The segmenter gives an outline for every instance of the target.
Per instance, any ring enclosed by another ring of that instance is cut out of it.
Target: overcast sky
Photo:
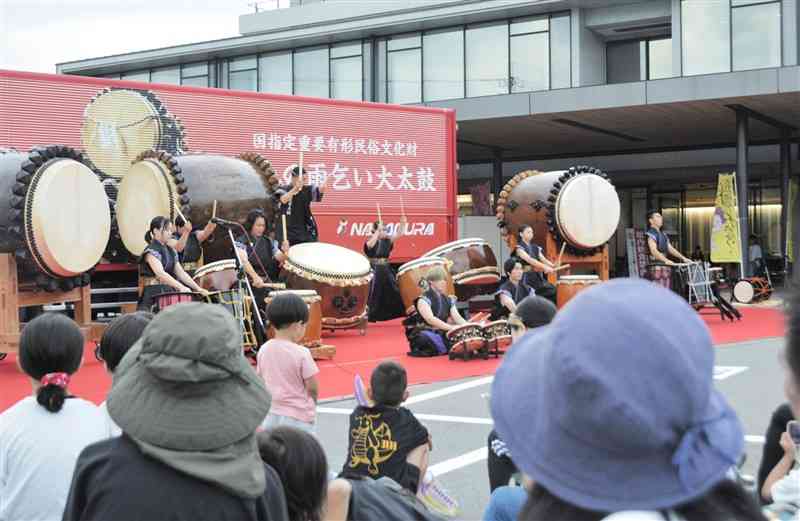
[[[7,69],[55,73],[55,63],[235,36],[238,35],[238,16],[254,10],[249,4],[256,0],[0,0],[0,69]],[[263,7],[277,2],[261,1]]]

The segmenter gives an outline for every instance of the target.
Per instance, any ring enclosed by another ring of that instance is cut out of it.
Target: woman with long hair
[[[546,298],[555,304],[556,302],[556,288],[548,282],[545,275],[553,273],[556,267],[552,262],[547,259],[541,247],[533,242],[534,236],[534,230],[532,226],[526,224],[519,228],[517,244],[514,255],[522,261],[525,274],[523,278],[523,282],[534,289],[537,295]]]
[[[364,245],[364,254],[368,257],[373,270],[373,278],[371,282],[368,303],[368,321],[373,322],[391,320],[405,315],[395,273],[389,263],[389,259],[396,240],[404,235],[406,223],[406,219],[404,215],[392,234],[388,233],[384,223],[377,220],[373,225],[371,233]]]

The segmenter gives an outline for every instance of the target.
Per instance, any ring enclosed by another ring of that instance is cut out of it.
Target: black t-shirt
[[[202,250],[202,246],[197,236],[198,231],[194,230],[189,234],[183,250],[178,253],[179,259],[182,264],[197,262],[201,259],[203,251]],[[181,233],[175,233],[173,236],[175,240],[179,241],[181,237]]]
[[[368,407],[358,406],[350,416],[350,424],[348,454],[341,475],[357,475],[370,477],[374,479],[386,476],[401,484],[405,482],[408,454],[416,448],[428,442],[429,435],[427,430],[415,417],[411,411],[403,407],[394,407],[382,406]]]
[[[316,186],[312,186],[306,185],[295,195],[288,204],[284,204],[280,203],[279,199],[291,190],[292,186],[285,186],[278,189],[275,194],[279,202],[281,214],[286,214],[287,228],[297,230],[304,230],[311,218],[311,203],[322,201],[322,194]]]
[[[495,294],[495,311],[492,316],[496,319],[502,317],[507,317],[509,314],[508,308],[504,306],[501,300],[501,295],[505,295],[512,299],[515,304],[519,304],[525,298],[533,294],[535,294],[533,289],[522,281],[515,285],[509,280],[500,286]]]
[[[142,454],[132,440],[123,435],[90,445],[83,450],[77,461],[62,521],[129,521],[171,520],[176,521],[214,521],[226,519],[241,521],[288,521],[288,512],[282,485],[276,472],[265,463],[264,470],[267,484],[265,492],[256,499],[247,499],[235,496],[214,485],[186,475]]]
[[[520,240],[517,246],[517,251],[523,251],[534,260],[541,261],[542,249],[539,245],[532,243],[527,245],[524,241]],[[538,271],[533,270],[525,273],[524,282],[536,289],[542,286],[547,281],[543,273]],[[523,263],[524,267],[529,264]]]
[[[656,243],[657,249],[662,254],[666,255],[668,254],[670,242],[666,234],[660,230],[651,227],[647,230],[646,234],[649,240],[650,238]]]

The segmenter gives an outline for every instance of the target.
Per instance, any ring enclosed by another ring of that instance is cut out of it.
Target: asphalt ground
[[[433,438],[434,449],[431,453],[431,468],[449,492],[459,501],[461,508],[459,519],[475,520],[481,518],[489,497],[489,486],[486,462],[486,441],[492,425],[487,397],[491,384],[491,377],[480,377],[461,380],[414,386],[410,390],[411,397],[407,405],[428,428]],[[747,460],[743,468],[743,473],[755,475],[760,461],[764,435],[773,410],[783,402],[783,372],[778,358],[784,343],[778,338],[726,345],[716,347],[715,384],[740,416],[747,438]],[[348,416],[356,404],[354,400],[339,400],[320,403],[318,410],[317,433],[325,449],[331,470],[339,472],[347,456]]]

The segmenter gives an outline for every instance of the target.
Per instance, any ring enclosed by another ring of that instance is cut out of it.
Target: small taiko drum
[[[664,264],[653,263],[648,265],[645,277],[646,279],[667,289],[672,289],[672,284],[673,272],[672,267]]]
[[[733,292],[733,296],[738,302],[746,304],[768,300],[772,293],[772,289],[766,279],[759,277],[753,277],[740,280],[734,285]]]
[[[480,324],[472,323],[468,323],[456,327],[448,332],[446,336],[450,344],[450,358],[454,358],[454,355],[467,355],[479,351],[485,350],[486,346],[486,341],[483,328]]]
[[[200,295],[195,293],[185,292],[166,292],[154,296],[154,309],[156,313],[162,311],[168,307],[178,304],[183,303],[198,301],[200,300]]]
[[[291,247],[283,266],[287,287],[291,289],[303,289],[316,291],[322,299],[322,324],[324,329],[348,329],[358,327],[364,332],[366,321],[370,282],[372,278],[371,265],[365,256],[352,250],[337,245],[325,243],[303,243]]]
[[[592,286],[600,283],[600,278],[596,275],[573,275],[569,276],[563,276],[558,279],[557,284],[557,308],[560,309],[565,305],[578,293]]]
[[[228,290],[236,286],[238,279],[235,259],[226,259],[206,264],[196,270],[193,278],[201,288],[211,291],[219,291]]]
[[[414,310],[414,302],[427,288],[425,280],[426,275],[434,268],[441,268],[445,271],[447,278],[447,290],[446,292],[448,296],[455,296],[455,289],[453,281],[449,271],[450,261],[446,259],[437,257],[424,257],[404,264],[399,267],[397,274],[397,279],[402,301],[407,314],[411,314]]]
[[[490,322],[483,326],[483,330],[486,343],[486,347],[489,353],[497,354],[505,350],[512,342],[511,327],[507,320],[499,320]]]
[[[315,347],[321,345],[322,319],[322,315],[321,298],[316,291],[310,290],[276,290],[269,293],[265,300],[267,307],[271,303],[274,298],[283,294],[294,294],[300,297],[308,307],[309,315],[305,333],[300,343],[307,347]],[[275,333],[274,327],[270,324],[267,334],[268,338],[273,338]]]
[[[451,261],[450,271],[459,300],[467,300],[475,294],[484,294],[494,292],[501,279],[501,275],[494,252],[488,242],[480,238],[467,238],[445,244],[424,254],[423,257],[440,257]]]

